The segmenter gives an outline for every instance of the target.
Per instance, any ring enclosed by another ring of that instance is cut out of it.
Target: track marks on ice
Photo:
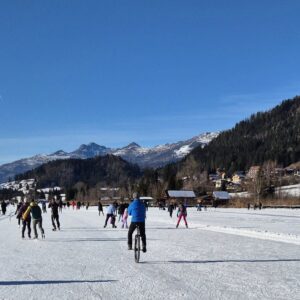
[[[206,225],[194,224],[195,225],[190,228],[196,228],[196,229],[209,231],[228,234],[241,236],[260,239],[265,240],[269,240],[273,241],[293,244],[298,245],[300,245],[300,237],[297,235],[278,233],[271,232],[265,231],[259,231],[240,229],[241,228],[226,227]]]

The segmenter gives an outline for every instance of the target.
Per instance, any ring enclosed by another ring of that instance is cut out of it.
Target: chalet
[[[141,195],[140,200],[144,201],[143,202],[148,204],[148,206],[153,206],[154,200],[154,199],[155,198],[146,196],[142,196]]]
[[[294,175],[295,171],[295,169],[291,168],[285,168],[285,175],[288,175],[286,176],[290,175]]]
[[[230,196],[228,192],[224,191],[214,191],[213,194],[213,206],[216,206],[222,204],[220,205],[227,204],[230,199]]]
[[[167,190],[166,192],[168,199],[173,200],[173,202],[179,203],[183,203],[188,206],[191,206],[196,205],[196,196],[194,192],[195,191],[185,190]]]

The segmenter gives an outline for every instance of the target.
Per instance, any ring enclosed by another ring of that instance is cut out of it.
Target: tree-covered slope
[[[178,164],[178,169],[186,168],[191,161],[196,162],[201,170],[214,170],[218,168],[222,168],[231,173],[238,170],[247,170],[251,165],[262,164],[266,161],[270,160],[274,161],[283,166],[286,166],[300,160],[300,97],[298,96],[292,99],[284,101],[273,109],[269,111],[256,113],[249,118],[239,123],[232,129],[223,132],[207,146],[203,148],[199,147],[193,150],[183,161]]]
[[[130,164],[121,158],[111,155],[107,155],[103,157],[99,156],[94,158],[84,160],[80,159],[75,159],[59,160],[47,163],[31,171],[16,176],[17,180],[32,178],[36,179],[39,187],[52,186],[57,185],[63,187],[71,187],[78,182],[83,182],[91,186],[101,183],[112,186],[125,185],[129,180],[138,178],[141,174],[138,166]]]

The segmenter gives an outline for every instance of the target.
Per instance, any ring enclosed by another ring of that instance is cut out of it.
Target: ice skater
[[[128,228],[127,220],[128,218],[128,210],[126,207],[122,216],[122,228]]]
[[[24,240],[25,236],[25,231],[27,227],[27,229],[28,237],[31,238],[31,221],[30,210],[28,209],[30,206],[29,200],[26,200],[26,201],[22,206],[19,211],[18,215],[21,219],[22,217],[22,237]]]
[[[21,217],[23,217],[19,214],[20,210],[24,203],[23,198],[17,205],[15,213],[16,217],[18,221],[18,226],[20,229],[21,221]]]
[[[179,225],[182,218],[183,218],[183,219],[185,223],[186,228],[188,228],[187,220],[186,219],[187,215],[187,211],[186,207],[182,204],[180,204],[178,210],[177,214],[178,220],[176,227],[177,229]]]
[[[42,226],[42,211],[38,204],[33,200],[32,201],[30,204],[30,211],[32,219],[33,228],[34,234],[34,239],[38,239],[37,226],[38,225],[41,232],[42,239],[43,238],[45,238],[44,230]]]
[[[52,231],[56,231],[56,229],[60,230],[60,226],[59,215],[58,210],[59,206],[55,200],[53,198],[52,201],[49,203],[48,208],[51,208],[51,219],[53,227]],[[56,221],[56,225],[55,223]]]
[[[102,214],[104,217],[103,206],[100,200],[98,202],[98,209],[99,217],[101,212],[102,212]]]
[[[111,223],[113,228],[116,228],[115,222],[116,218],[115,216],[116,212],[116,207],[115,202],[114,204],[110,204],[107,209],[106,219],[105,221],[104,228],[106,228],[107,224],[109,219],[111,219]]]
[[[2,214],[5,215],[6,213],[7,205],[5,201],[3,200],[2,199],[1,206]]]
[[[170,218],[172,218],[174,207],[172,203],[170,203],[168,207],[168,213],[169,211]]]

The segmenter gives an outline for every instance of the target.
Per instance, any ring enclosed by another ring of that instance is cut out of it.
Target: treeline
[[[14,178],[18,180],[34,178],[37,180],[37,188],[59,186],[67,189],[72,188],[76,183],[83,182],[90,187],[94,187],[97,183],[104,186],[122,186],[127,185],[127,182],[134,181],[141,176],[141,172],[138,166],[129,163],[119,157],[111,155],[107,155],[84,160],[80,159],[70,159],[53,161],[43,165],[33,170],[17,176]]]

